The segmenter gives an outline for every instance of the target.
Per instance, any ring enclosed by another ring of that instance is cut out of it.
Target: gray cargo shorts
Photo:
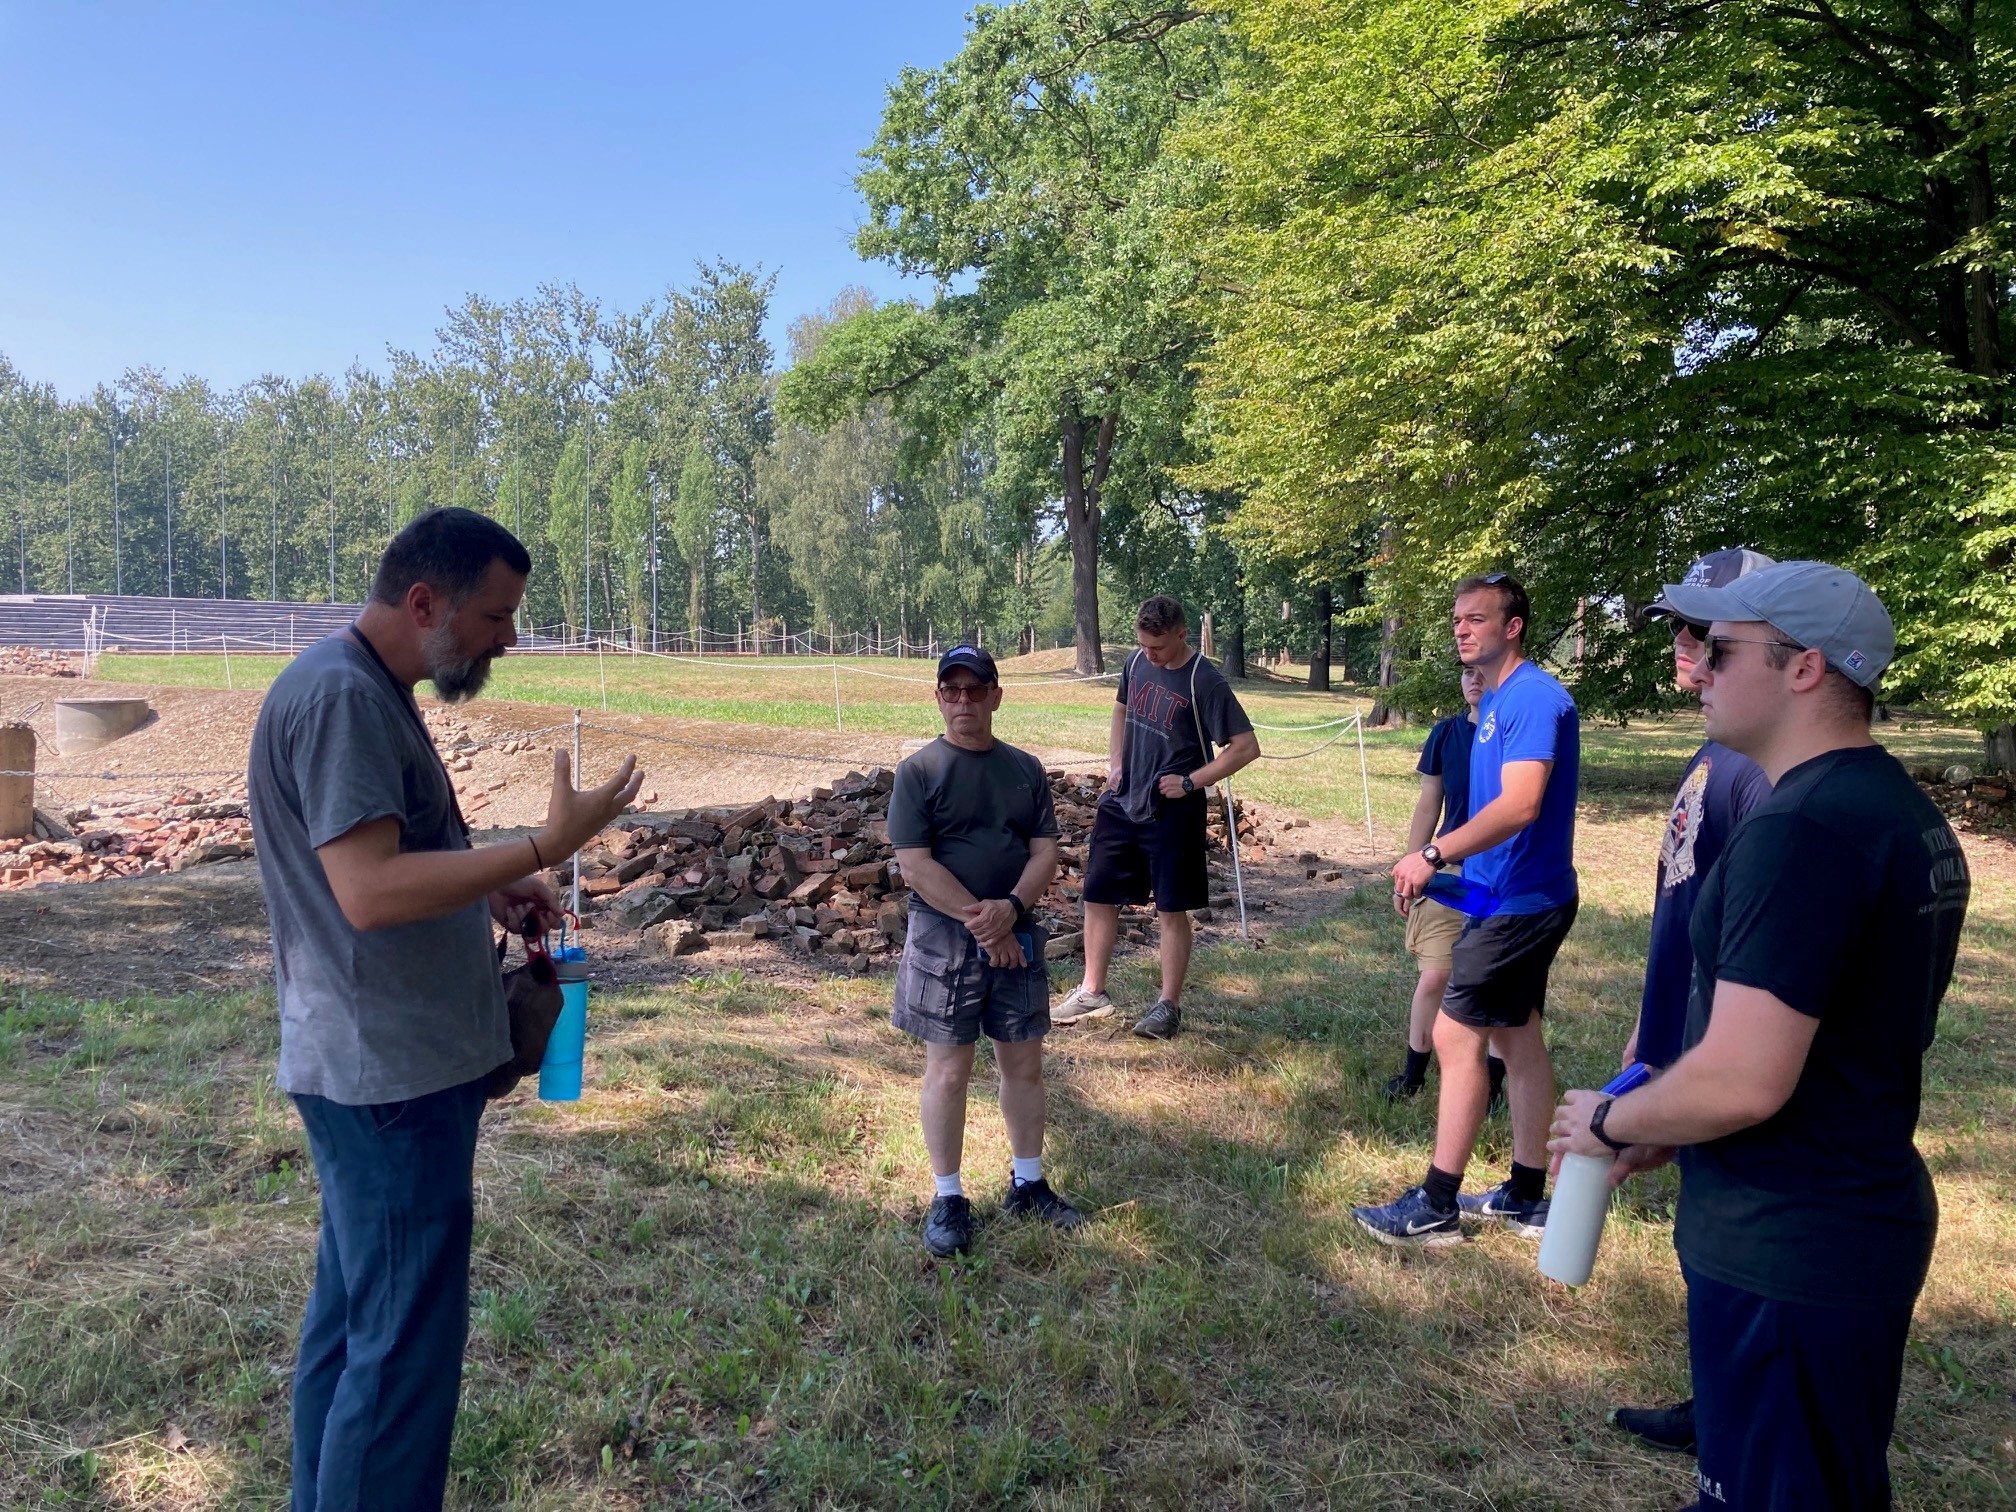
[[[1015,1043],[1044,1038],[1050,1027],[1050,983],[1042,955],[1048,936],[1033,924],[1022,932],[1034,942],[1033,964],[1018,968],[997,968],[986,963],[976,938],[961,924],[934,912],[911,910],[907,938],[899,964],[891,1022],[897,1028],[926,1042],[949,1045],[973,1045],[982,1033],[998,1043]]]

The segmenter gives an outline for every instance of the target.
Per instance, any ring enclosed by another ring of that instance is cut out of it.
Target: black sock
[[[1512,1197],[1520,1201],[1537,1201],[1543,1196],[1547,1171],[1545,1167],[1529,1167],[1515,1161],[1511,1163],[1509,1184]]]
[[[1426,1071],[1431,1058],[1432,1051],[1416,1051],[1410,1047],[1407,1051],[1403,1079],[1408,1085],[1419,1086],[1424,1083]]]
[[[1457,1195],[1460,1188],[1461,1173],[1451,1174],[1431,1165],[1422,1184],[1432,1207],[1442,1212],[1455,1208]]]
[[[1502,1097],[1506,1076],[1506,1066],[1504,1061],[1495,1055],[1488,1055],[1487,1060],[1490,1097],[1494,1101]]]

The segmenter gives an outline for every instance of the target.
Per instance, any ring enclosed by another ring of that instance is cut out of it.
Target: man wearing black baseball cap
[[[939,660],[937,696],[946,734],[899,765],[888,809],[889,837],[912,897],[891,1022],[925,1044],[921,1117],[936,1188],[923,1233],[926,1250],[942,1259],[968,1249],[974,1224],[961,1173],[968,1088],[981,1033],[993,1041],[1013,1167],[1003,1211],[1069,1229],[1083,1223],[1080,1212],[1051,1190],[1041,1167],[1046,1112],[1041,1043],[1050,1028],[1048,975],[1043,964],[1044,933],[1030,915],[1058,869],[1059,831],[1045,770],[1036,758],[993,737],[992,720],[1003,695],[993,657],[981,647],[961,644]]]
[[[1770,783],[1755,761],[1710,739],[1689,760],[1670,810],[1658,858],[1648,955],[1639,1016],[1622,1055],[1624,1066],[1639,1061],[1662,1070],[1680,1055],[1693,969],[1687,926],[1703,884],[1740,821],[1770,792]],[[1610,1414],[1611,1423],[1655,1447],[1691,1453],[1696,1444],[1692,1399],[1664,1408],[1619,1407]],[[1682,692],[1695,692],[1708,626],[1683,617],[1664,592],[1644,611],[1643,620],[1670,628],[1676,677]],[[1711,552],[1696,560],[1682,579],[1681,588],[1722,588],[1755,571],[1773,565],[1773,558],[1739,546]]]
[[[1931,1258],[1937,1215],[1934,1187],[1914,1145],[1924,1056],[1953,967],[1970,889],[1966,858],[1944,817],[1870,732],[1874,685],[1894,654],[1894,629],[1877,596],[1853,574],[1819,562],[1764,567],[1721,587],[1670,585],[1665,596],[1675,615],[1710,629],[1698,676],[1709,737],[1752,757],[1775,786],[1734,834],[1696,903],[1690,930],[1695,969],[1682,1056],[1659,1078],[1618,1098],[1574,1090],[1556,1111],[1551,1151],[1613,1157],[1613,1183],[1679,1155],[1684,1174],[1674,1236],[1686,1282],[1702,1508],[1820,1508],[1846,1512],[1890,1506],[1887,1458],[1910,1319]]]

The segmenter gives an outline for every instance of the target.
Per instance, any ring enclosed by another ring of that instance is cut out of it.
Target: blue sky
[[[885,88],[904,64],[934,65],[958,51],[968,0],[835,3],[473,5],[411,0],[404,5],[0,3],[0,349],[25,376],[74,397],[143,363],[231,386],[269,372],[297,377],[383,362],[387,347],[429,348],[442,310],[472,292],[505,301],[566,280],[624,309],[690,280],[695,260],[719,255],[779,272],[770,333],[781,351],[787,322],[856,282],[883,296],[920,291],[850,249],[861,206],[850,181],[878,123]]]

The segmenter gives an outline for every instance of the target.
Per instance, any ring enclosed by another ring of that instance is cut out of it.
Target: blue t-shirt
[[[1690,760],[1674,800],[1659,854],[1650,943],[1640,1014],[1637,1057],[1662,1069],[1681,1054],[1694,962],[1688,927],[1704,879],[1720,857],[1738,823],[1772,790],[1768,778],[1752,759],[1710,740]]]
[[[1436,835],[1445,835],[1467,821],[1470,815],[1470,778],[1471,754],[1477,727],[1466,714],[1443,719],[1435,725],[1424,743],[1416,770],[1422,775],[1440,777],[1443,781],[1443,818]]]
[[[1489,888],[1499,897],[1499,912],[1516,915],[1540,913],[1566,904],[1579,895],[1573,859],[1573,835],[1579,779],[1579,717],[1571,696],[1556,679],[1531,662],[1522,662],[1495,691],[1486,691],[1480,703],[1470,771],[1470,813],[1474,816],[1502,794],[1502,766],[1516,761],[1552,761],[1538,817],[1519,833],[1465,861],[1464,876]]]

